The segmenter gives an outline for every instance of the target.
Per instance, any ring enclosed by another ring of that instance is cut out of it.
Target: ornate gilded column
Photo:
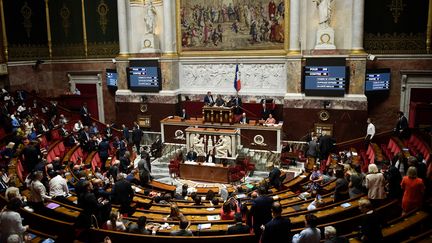
[[[428,15],[427,30],[426,43],[427,53],[430,54],[431,52],[432,40],[432,0],[429,0],[429,8]]]
[[[84,0],[81,0],[82,8],[82,17],[83,31],[83,35],[84,49],[85,57],[89,56],[88,55],[88,48],[87,37],[86,24],[85,7]]]
[[[352,15],[352,46],[351,48],[353,53],[363,53],[364,51],[363,44],[364,22],[364,14],[365,0],[354,0],[353,2]]]
[[[0,0],[0,8],[1,14],[2,30],[3,40],[4,56],[7,63],[8,60],[8,45],[7,36],[5,20],[4,13],[3,0]]]
[[[300,53],[300,4],[300,0],[291,0],[290,3],[290,12],[289,14],[290,18],[290,22],[289,45],[289,53],[296,54]]]
[[[175,27],[175,19],[173,22],[173,16],[175,16],[175,6],[176,2],[173,0],[164,0],[163,3],[163,25],[164,45],[163,52],[169,54],[174,53],[176,52],[175,47],[176,49]]]
[[[49,6],[49,0],[45,0],[45,5],[46,17],[47,33],[47,37],[49,53],[49,57],[52,58],[52,45],[51,30],[50,23]]]
[[[128,52],[128,36],[127,19],[126,6],[128,1],[126,0],[117,0],[118,21],[118,26],[119,32],[118,30],[119,38],[119,49],[120,55],[126,55]]]

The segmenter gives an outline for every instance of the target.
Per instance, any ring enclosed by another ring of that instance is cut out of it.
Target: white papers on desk
[[[349,203],[344,203],[340,205],[342,206],[340,207],[347,208],[351,206],[351,204]]]
[[[194,165],[199,164],[197,162],[191,161],[185,161],[185,164],[189,164]]]
[[[208,223],[204,224],[198,224],[198,230],[209,229],[211,228],[211,223]]]
[[[210,215],[206,217],[209,219],[207,220],[211,221],[220,220],[221,219],[220,215]]]
[[[216,164],[214,163],[204,163],[204,165],[209,166],[216,166]]]
[[[208,208],[205,210],[210,211],[214,211],[216,209],[214,208],[210,207],[212,208]]]
[[[142,191],[141,190],[139,187],[133,186],[132,185],[132,189],[136,192],[138,193]]]

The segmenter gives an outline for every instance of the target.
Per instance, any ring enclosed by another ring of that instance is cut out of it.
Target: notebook
[[[61,205],[54,203],[50,203],[45,206],[50,209],[55,209],[59,207]]]

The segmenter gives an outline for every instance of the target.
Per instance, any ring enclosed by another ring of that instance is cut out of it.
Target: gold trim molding
[[[4,54],[6,62],[8,61],[8,42],[6,28],[4,13],[4,11],[3,0],[0,0],[0,4],[1,18],[2,26],[3,42]]]
[[[426,38],[426,49],[428,54],[432,53],[431,52],[432,42],[431,38],[432,40],[432,0],[429,0],[428,17],[427,27]]]
[[[49,0],[45,0],[45,5],[46,17],[47,33],[47,37],[49,53],[49,57],[52,58],[52,45],[51,28],[50,22],[49,7]]]
[[[88,50],[87,35],[86,20],[85,9],[85,5],[84,1],[86,0],[81,0],[82,14],[82,19],[83,31],[83,35],[84,53],[85,57],[89,56],[88,55]]]

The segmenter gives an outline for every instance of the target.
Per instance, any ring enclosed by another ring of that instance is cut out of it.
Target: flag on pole
[[[234,83],[234,87],[237,92],[239,92],[241,88],[241,74],[239,70],[239,66],[237,62],[236,67],[235,76]]]

